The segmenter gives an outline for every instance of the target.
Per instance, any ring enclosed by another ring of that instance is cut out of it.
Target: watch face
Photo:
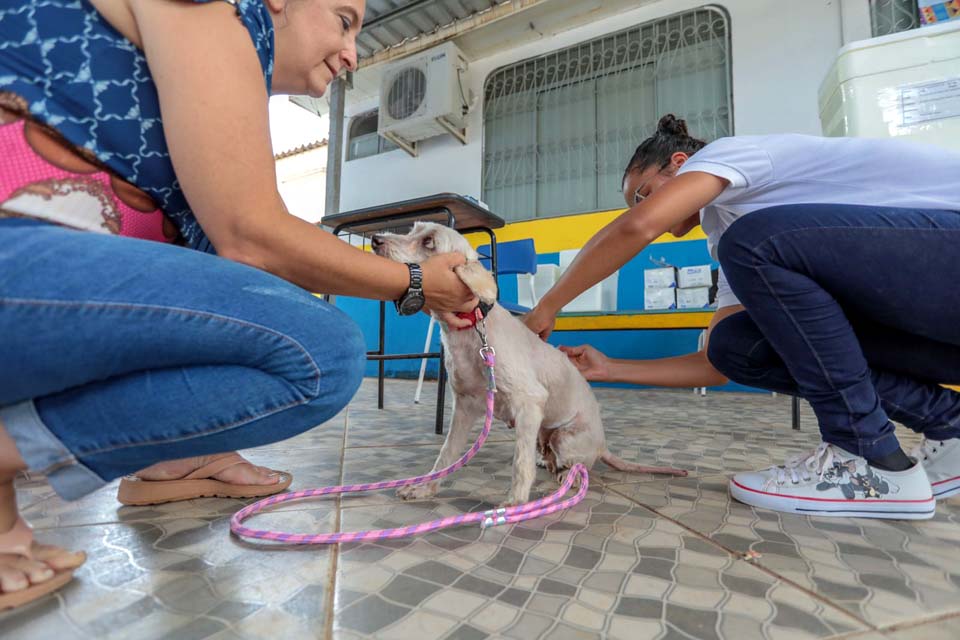
[[[412,315],[420,311],[424,305],[424,300],[422,296],[412,295],[407,295],[400,303],[400,313],[403,315]]]

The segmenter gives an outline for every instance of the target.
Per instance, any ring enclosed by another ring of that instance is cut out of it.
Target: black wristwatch
[[[403,316],[414,315],[422,309],[425,303],[425,300],[422,287],[422,270],[419,264],[409,263],[407,264],[410,274],[410,283],[409,287],[403,296],[395,302],[398,313]]]

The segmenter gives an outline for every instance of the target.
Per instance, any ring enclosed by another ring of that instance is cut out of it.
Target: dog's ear
[[[455,272],[471,291],[478,296],[483,303],[488,304],[493,304],[497,299],[497,284],[492,274],[484,268],[480,262],[475,261],[471,261],[454,268]]]

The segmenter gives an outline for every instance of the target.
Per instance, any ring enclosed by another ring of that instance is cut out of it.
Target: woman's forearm
[[[272,216],[269,222],[251,226],[232,235],[229,246],[217,249],[220,255],[269,272],[310,291],[327,294],[352,295],[381,300],[395,300],[402,296],[409,285],[409,271],[405,265],[356,248],[314,225],[289,214],[284,213]]]
[[[571,265],[538,304],[555,313],[581,293],[613,274],[653,240],[642,225],[636,224],[636,218],[626,214],[621,216],[596,233],[584,246]]]
[[[705,351],[685,355],[653,360],[610,360],[608,368],[610,382],[615,382],[664,387],[696,387],[717,386],[725,384],[729,381],[709,363]]]
[[[727,185],[726,180],[701,172],[692,172],[677,177],[644,201],[626,211],[596,234],[589,240],[557,283],[537,305],[554,314],[584,291],[611,275],[656,239],[679,223],[690,218],[717,197]]]

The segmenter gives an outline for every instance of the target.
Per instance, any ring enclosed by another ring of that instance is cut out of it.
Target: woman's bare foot
[[[135,474],[140,479],[153,481],[174,480],[183,478],[192,472],[218,459],[233,454],[225,453],[206,456],[201,456],[157,463]],[[281,479],[281,472],[247,463],[230,466],[212,477],[226,483],[241,485],[270,485],[277,484]]]
[[[84,562],[86,557],[83,552],[71,552],[56,546],[39,544],[33,541],[30,550],[31,559],[19,553],[0,553],[0,599],[3,595],[25,590],[32,585],[39,585],[52,579],[60,572],[78,567]],[[13,441],[0,422],[0,541],[13,530],[19,518],[13,481],[17,472],[27,469]]]

